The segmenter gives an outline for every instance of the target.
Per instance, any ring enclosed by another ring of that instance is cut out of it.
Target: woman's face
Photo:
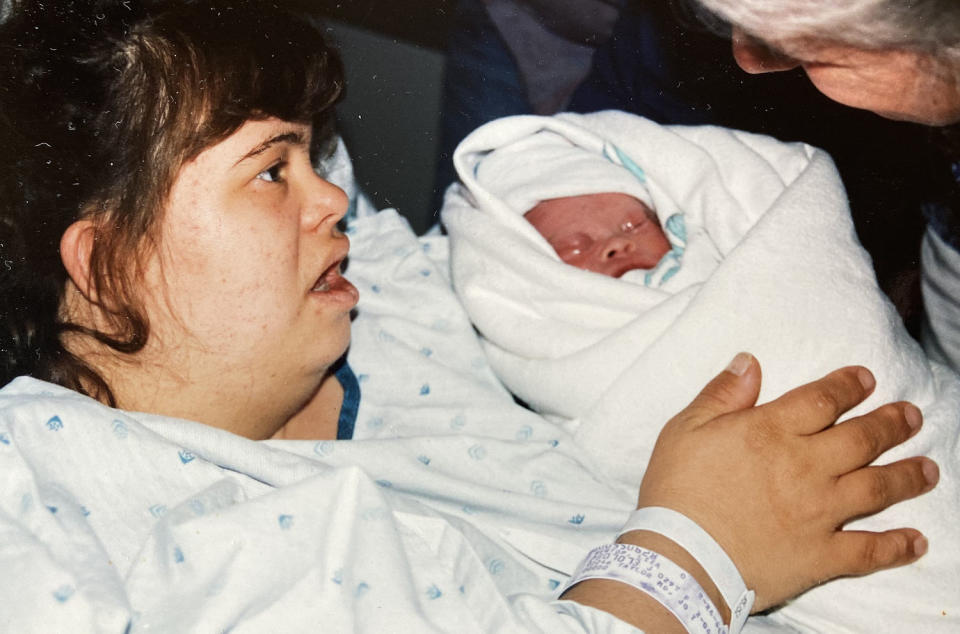
[[[344,353],[350,338],[350,312],[358,300],[357,290],[338,272],[348,252],[349,240],[335,227],[349,205],[343,191],[314,174],[309,155],[310,126],[273,119],[249,121],[227,139],[207,149],[183,167],[173,184],[161,223],[157,253],[147,261],[145,280],[147,309],[152,328],[146,359],[180,378],[184,385],[177,414],[216,424],[213,413],[191,412],[189,389],[202,388],[210,402],[269,418],[262,406],[297,408],[314,392],[331,364]]]
[[[734,27],[732,43],[734,58],[743,70],[753,74],[779,71],[802,67],[814,85],[829,98],[849,106],[869,110],[887,118],[936,125],[945,125],[960,121],[960,91],[956,70],[946,68],[931,56],[912,51],[884,49],[868,50],[811,39],[805,39],[774,45],[761,41]]]

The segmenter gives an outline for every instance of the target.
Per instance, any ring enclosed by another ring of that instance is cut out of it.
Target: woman
[[[407,593],[404,580],[355,583],[353,592],[295,592],[309,581],[326,582],[327,573],[298,575],[277,599],[279,559],[257,560],[236,588],[218,575],[252,551],[255,558],[276,534],[295,535],[303,515],[283,512],[252,540],[236,537],[249,526],[232,518],[238,509],[283,501],[309,478],[286,488],[251,465],[192,453],[190,437],[213,437],[209,452],[235,445],[306,472],[322,467],[288,453],[279,458],[245,439],[336,437],[347,381],[331,371],[347,346],[356,290],[339,274],[349,243],[336,227],[348,204],[342,191],[314,172],[311,162],[329,146],[331,108],[342,87],[340,63],[317,29],[275,7],[254,2],[75,2],[56,7],[15,2],[0,29],[3,44],[2,127],[7,146],[2,167],[3,383],[24,373],[119,407],[116,411],[50,386],[20,379],[3,390],[2,445],[17,453],[5,463],[5,481],[34,483],[3,511],[12,536],[29,535],[23,550],[7,549],[9,569],[37,575],[49,565],[70,579],[52,590],[7,578],[4,592],[10,624],[55,631],[48,623],[94,623],[106,630],[175,622],[190,628],[225,627],[206,612],[193,621],[192,607],[218,609],[229,589],[262,588],[228,622],[256,628],[260,615],[272,623],[321,607],[335,624],[340,604],[352,605],[354,625],[402,617],[415,620],[432,612]],[[757,408],[760,368],[750,355],[740,355],[664,430],[640,490],[639,506],[673,508],[696,520],[732,555],[746,584],[758,593],[753,609],[767,608],[825,579],[908,563],[926,551],[924,537],[910,528],[869,535],[839,531],[845,520],[924,492],[936,483],[936,465],[920,458],[868,470],[862,466],[919,429],[920,413],[907,403],[890,404],[837,429],[822,431],[872,391],[873,377],[864,368],[846,368]],[[155,469],[141,456],[130,462],[138,477],[105,475],[98,483],[110,503],[91,509],[82,504],[77,482],[114,463],[57,442],[68,433],[99,438],[100,426],[44,416],[45,441],[29,442],[28,419],[51,400],[104,417],[114,440],[180,438],[174,465],[213,474],[214,482],[165,516],[163,504],[152,505],[149,518],[123,503],[182,476],[166,470],[166,449]],[[631,585],[587,578],[553,604],[534,598],[509,602],[509,622],[556,632],[555,625],[613,631],[628,622],[656,631],[677,630],[681,623],[646,592]],[[335,545],[316,566],[359,549],[377,566],[417,556],[442,569],[454,564],[410,546],[404,531],[363,532],[385,514],[335,498],[315,522],[345,514],[360,546],[319,529],[308,530]],[[620,540],[666,556],[693,575],[729,622],[731,607],[698,561],[656,526],[626,533]],[[486,602],[479,617],[468,600],[427,622],[492,627]],[[193,551],[184,542],[200,532],[212,506],[225,532]],[[371,611],[357,602],[389,585],[400,594]],[[339,469],[333,493],[367,477],[356,469]],[[414,516],[417,505],[368,490],[363,501],[388,499]],[[77,461],[82,467],[54,481],[38,473]],[[57,610],[82,600],[94,608],[74,614]],[[486,588],[499,567],[469,577]],[[463,530],[480,547],[489,541],[477,529]],[[289,548],[291,566],[311,558]],[[205,567],[195,563],[222,550],[224,556]],[[336,571],[331,582],[343,589],[345,577]],[[199,573],[205,594],[191,591]],[[428,599],[442,597],[440,587],[430,586]],[[175,572],[186,560],[192,576]],[[47,510],[36,516],[38,496]]]
[[[960,370],[960,219],[960,145],[958,127],[960,120],[960,5],[950,0],[933,0],[905,3],[894,0],[849,0],[843,3],[790,0],[699,0],[701,5],[732,25],[732,52],[737,63],[747,73],[766,73],[802,68],[816,88],[835,101],[893,119],[911,121],[936,128],[941,151],[941,169],[948,193],[929,202],[924,209],[929,221],[922,248],[921,270],[925,311],[924,346],[932,357]]]

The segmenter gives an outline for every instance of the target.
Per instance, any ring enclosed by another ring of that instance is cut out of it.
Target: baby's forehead
[[[630,194],[619,192],[593,192],[582,194],[577,194],[546,199],[537,202],[523,213],[527,219],[548,216],[570,216],[571,221],[588,218],[619,217],[635,214],[645,214],[651,211],[648,205],[638,198]]]

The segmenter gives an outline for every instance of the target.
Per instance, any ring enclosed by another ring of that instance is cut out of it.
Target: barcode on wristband
[[[672,561],[653,551],[629,544],[608,544],[592,549],[567,584],[566,589],[586,579],[605,579],[626,583],[646,593],[672,613],[691,634],[726,634],[727,628],[721,618],[717,609],[696,580]]]

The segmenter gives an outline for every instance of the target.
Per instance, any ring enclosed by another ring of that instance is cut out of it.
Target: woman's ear
[[[98,294],[90,274],[90,260],[94,243],[96,230],[94,225],[90,220],[82,219],[74,222],[66,230],[61,238],[60,245],[60,251],[61,259],[70,278],[77,289],[90,303],[98,303]]]

